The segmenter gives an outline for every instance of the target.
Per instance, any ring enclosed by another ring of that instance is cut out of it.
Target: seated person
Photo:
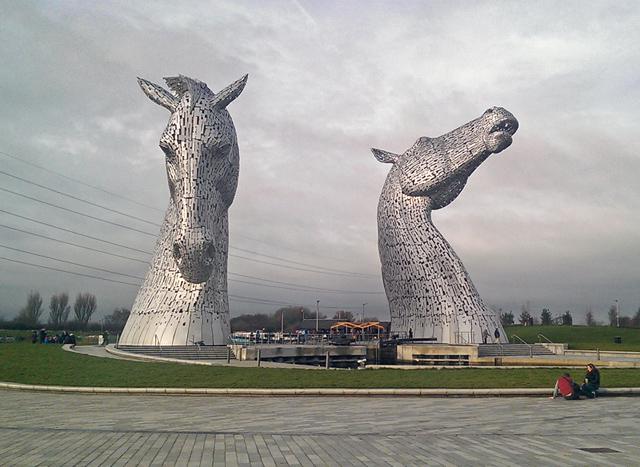
[[[553,394],[554,395],[550,398],[555,399],[560,394],[567,400],[574,400],[579,399],[580,393],[580,387],[571,378],[569,373],[565,373],[556,381]]]
[[[587,373],[585,374],[584,383],[581,387],[581,391],[586,397],[591,398],[595,398],[600,385],[600,377],[599,370],[591,362],[587,366]]]

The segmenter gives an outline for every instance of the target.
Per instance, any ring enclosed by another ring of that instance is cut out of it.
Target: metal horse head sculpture
[[[141,88],[152,101],[171,111],[170,119],[160,139],[160,146],[165,155],[170,200],[150,268],[134,302],[130,315],[120,340],[120,345],[188,345],[201,342],[207,345],[226,344],[230,331],[227,286],[228,234],[228,209],[234,198],[239,176],[239,152],[234,124],[226,108],[242,91],[247,79],[247,75],[215,94],[204,83],[184,76],[165,78],[170,91],[143,79],[138,79]]]
[[[384,285],[390,308],[392,332],[410,334],[419,338],[431,338],[440,343],[477,343],[486,340],[486,335],[494,336],[502,342],[508,342],[498,318],[482,301],[462,263],[450,245],[432,223],[431,213],[448,205],[460,194],[471,174],[492,154],[499,153],[511,145],[512,137],[518,128],[518,122],[511,113],[501,107],[491,107],[479,117],[452,131],[436,138],[422,137],[401,155],[373,148],[374,155],[378,161],[392,165],[382,190],[378,207],[378,238]]]
[[[138,79],[141,88],[150,99],[171,111],[170,120],[160,139],[160,147],[166,155],[166,165],[170,195],[176,210],[172,254],[183,277],[191,283],[205,282],[211,274],[217,251],[226,250],[227,238],[220,238],[221,220],[226,218],[228,208],[234,199],[239,173],[239,154],[235,129],[226,107],[242,92],[247,80],[247,75],[215,94],[203,82],[184,76],[164,78],[173,94],[159,86],[143,79]]]

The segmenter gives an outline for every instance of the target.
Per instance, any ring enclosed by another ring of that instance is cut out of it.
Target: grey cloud
[[[420,136],[437,136],[481,114],[488,106],[501,105],[512,111],[522,124],[511,148],[480,166],[457,201],[434,216],[435,224],[453,244],[488,303],[517,310],[528,299],[533,308],[573,309],[577,318],[590,303],[601,315],[617,297],[629,313],[640,305],[638,288],[638,160],[638,8],[635,2],[566,3],[447,2],[192,2],[179,7],[174,2],[22,2],[12,4],[0,21],[0,88],[3,98],[0,115],[5,134],[3,150],[159,208],[160,212],[135,205],[2,158],[2,166],[14,173],[159,222],[167,201],[166,177],[157,141],[167,119],[167,111],[147,101],[135,84],[136,75],[161,83],[161,77],[180,73],[200,78],[215,91],[248,72],[249,82],[241,98],[229,108],[239,133],[242,166],[237,198],[230,210],[231,245],[328,267],[378,274],[376,204],[388,167],[376,162],[367,148],[373,146],[399,152],[406,149]],[[96,292],[101,312],[131,304],[136,289],[0,262],[0,296],[3,310],[16,311],[32,287],[46,294],[59,290]],[[3,194],[0,207],[150,250],[154,240],[150,237],[103,225]],[[136,275],[145,274],[145,265],[40,241],[0,229],[1,243]],[[347,279],[273,267],[230,258],[230,271],[319,286],[382,291],[381,280]],[[387,316],[385,297],[315,295],[230,283],[230,293],[314,305],[317,297],[327,305],[367,306],[375,315]],[[82,210],[90,209],[3,177],[0,185]],[[2,222],[53,235],[59,234],[3,215]],[[235,302],[232,313],[266,308]],[[67,267],[32,257],[31,262]],[[105,212],[101,217],[124,221]]]

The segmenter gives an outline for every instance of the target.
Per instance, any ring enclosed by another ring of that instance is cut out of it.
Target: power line
[[[145,278],[124,273],[117,272],[105,269],[94,267],[87,265],[66,260],[45,255],[36,253],[26,250],[10,247],[6,245],[0,244],[0,247],[11,250],[19,252],[28,254],[39,257],[64,263],[86,268],[94,270],[101,272],[108,272],[106,273],[117,275],[143,280]]]
[[[131,283],[122,281],[114,280],[96,276],[61,269],[42,265],[21,261],[0,256],[0,260],[1,259],[15,263],[51,270],[64,273],[78,276],[91,278],[104,281],[122,284],[138,287],[140,284]]]
[[[233,299],[238,300],[250,301],[254,303],[265,304],[281,305],[286,306],[290,306],[292,302],[285,302],[273,300],[242,296],[228,294],[228,297]]]
[[[133,283],[106,278],[62,269],[13,259],[0,256],[0,259],[15,263],[58,272],[115,283],[132,286],[141,287],[141,283]],[[228,294],[228,298],[239,301],[244,301],[248,303],[273,305],[288,306],[295,302],[290,301],[286,302],[253,297],[243,296]],[[4,247],[9,249],[23,252],[46,258],[94,269],[100,269],[80,264],[36,254],[30,252],[9,247]],[[322,306],[319,308],[328,309],[356,309],[356,306],[344,306],[340,307],[334,306]],[[123,274],[106,270],[101,270],[109,273],[127,276],[127,274]],[[135,276],[128,276],[130,277],[139,278]]]
[[[32,232],[21,229],[16,228],[2,224],[0,224],[0,228],[1,227],[30,235],[61,243],[96,252],[133,261],[140,262],[138,263],[148,264],[148,261],[141,260],[134,258],[109,252],[103,250],[97,249],[66,241],[47,236]]]
[[[278,288],[289,290],[312,292],[365,295],[380,295],[384,292],[366,291],[358,291],[317,287],[293,283],[277,281],[260,277],[229,272],[229,276],[235,276],[267,282],[273,284],[279,284],[283,286],[275,286],[271,285],[233,279],[228,279],[232,281],[265,287]],[[76,243],[58,239],[26,230],[13,227],[0,223],[0,227],[12,230],[30,235],[68,245],[120,258],[138,262],[144,264],[148,264],[148,261],[138,259],[90,247]],[[80,235],[79,233],[72,231],[70,232]],[[0,208],[0,212],[7,212],[2,210]],[[99,240],[94,237],[90,237]]]
[[[101,242],[115,246],[121,247],[129,250],[139,252],[145,254],[152,254],[152,252],[135,248],[129,246],[114,242],[101,238],[92,236],[85,234],[69,229],[58,226],[31,218],[18,214],[1,209],[0,208],[0,212],[1,212],[32,222],[50,227],[59,230]]]
[[[230,249],[239,251],[287,263],[314,268],[314,270],[299,268],[289,267],[290,269],[308,272],[325,273],[335,273],[335,275],[365,278],[377,278],[377,275],[334,269],[296,261],[276,256],[264,254],[251,250],[231,246]],[[0,187],[0,190],[59,209],[89,218],[90,219],[147,235],[156,237],[156,234],[148,232],[126,225],[118,223],[77,211],[17,192]],[[22,181],[51,191],[81,202],[127,217],[159,227],[162,225],[102,205],[84,200],[80,198],[17,176],[1,170],[0,173]],[[236,255],[230,254],[231,256],[246,260],[274,266],[285,267],[286,266]],[[1,211],[19,217],[23,217],[6,211],[0,210]],[[57,226],[48,225],[56,228],[63,230]],[[8,154],[0,151],[0,154],[6,155]],[[39,222],[29,218],[25,219],[37,222]],[[9,157],[21,160],[9,155]],[[252,237],[243,236],[247,239]],[[140,249],[135,251],[144,252]],[[96,239],[99,241],[105,241],[101,239]],[[71,179],[80,183],[78,180]],[[106,241],[106,243],[114,243]]]
[[[379,295],[384,294],[384,292],[366,291],[357,291],[338,289],[332,289],[319,287],[309,286],[303,284],[299,284],[277,281],[254,276],[252,276],[229,272],[229,276],[235,276],[262,281],[275,284],[279,284],[294,287],[302,287],[300,288],[290,290],[300,290],[313,292],[315,291],[320,292],[341,293],[350,294]],[[267,286],[264,284],[256,284],[254,285]]]
[[[160,212],[166,211],[157,207],[142,203],[134,199],[105,189],[99,186],[91,184],[81,180],[32,162],[4,151],[0,151],[0,155],[9,158],[18,162],[44,171],[93,189],[117,198],[125,200],[134,204]],[[256,242],[262,243],[270,246],[274,246],[273,244],[257,238],[238,233],[237,236],[243,238]],[[290,248],[284,247],[280,245],[275,245],[279,248],[299,253],[306,254],[306,252]],[[144,222],[148,222],[146,220],[138,219]],[[48,187],[40,186],[47,189],[50,189]]]
[[[19,196],[47,205],[83,216],[95,220],[144,234],[150,236],[157,237],[157,235],[121,224],[113,222],[84,213],[66,208],[26,195],[19,193],[0,187],[0,191],[4,191]],[[229,254],[229,256],[254,262],[295,270],[347,277],[353,277],[352,274],[339,273],[319,270],[315,270],[300,268],[264,261],[233,254]],[[3,210],[0,210],[1,212],[7,212]]]
[[[84,213],[67,208],[51,203],[41,200],[37,198],[33,197],[9,190],[5,188],[0,187],[0,191],[2,191],[47,205],[53,207],[79,215],[86,217],[90,219],[105,223],[119,227],[129,230],[138,232],[150,236],[155,237],[158,235],[156,234],[144,231],[131,227],[121,224],[110,221]]]
[[[262,264],[265,264],[283,268],[314,273],[330,275],[346,277],[354,277],[353,275],[349,274],[338,273],[326,271],[301,268],[279,264],[246,257],[238,255],[233,254],[229,254],[230,257],[233,257]]]
[[[141,284],[115,280],[106,278],[62,269],[13,259],[0,256],[0,259],[14,263],[31,266],[33,267],[60,272],[77,276],[84,277],[115,283],[137,287],[140,287]],[[281,305],[290,305],[291,302],[283,302],[252,297],[231,295],[230,293],[229,298],[234,301],[238,301],[256,304]]]
[[[244,238],[253,242],[260,243],[267,246],[272,247],[278,248],[296,253],[308,257],[313,257],[308,252],[287,246],[278,245],[261,239],[236,232],[233,233],[234,237]],[[338,258],[331,256],[327,255],[323,255],[323,258],[326,258],[342,262],[344,262],[344,258]]]
[[[157,237],[157,234],[155,234],[137,229],[129,226],[117,223],[67,208],[51,203],[20,193],[0,187],[0,191],[6,192],[28,199],[50,206],[98,221],[150,236]],[[358,273],[347,273],[316,270],[307,269],[284,265],[255,259],[233,254],[229,254],[229,256],[264,264],[295,270],[347,277],[373,278],[377,276],[363,277],[366,275],[357,276]],[[280,261],[290,261],[283,259],[277,259]],[[230,247],[233,249],[238,249],[234,247]],[[258,254],[262,256],[268,256],[266,255]],[[0,211],[4,212],[8,211],[0,210]]]
[[[0,174],[7,176],[38,187],[48,190],[52,192],[69,198],[92,206],[97,207],[116,214],[143,222],[154,226],[161,227],[161,224],[144,219],[137,216],[122,212],[97,203],[92,202],[81,198],[55,189],[23,178],[4,171],[0,169]]]
[[[163,210],[153,206],[145,204],[133,199],[107,190],[98,186],[93,185],[80,180],[31,162],[5,152],[0,151],[0,155],[10,158],[19,162],[39,169],[56,175],[63,178],[80,184],[99,191],[118,198],[123,199],[132,203],[161,212],[163,212]]]
[[[276,256],[272,256],[264,254],[250,250],[245,249],[236,247],[232,247],[230,248],[247,253],[268,258],[273,259],[280,261],[298,265],[311,267],[325,271],[351,275],[357,276],[372,277],[378,277],[376,275],[341,270],[328,268],[311,264],[285,259]]]

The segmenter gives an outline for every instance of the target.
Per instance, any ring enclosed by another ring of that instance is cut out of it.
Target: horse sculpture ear
[[[379,162],[386,163],[395,163],[399,157],[399,155],[394,153],[374,148],[371,148],[372,153]]]
[[[175,96],[160,86],[157,85],[141,78],[137,78],[139,84],[144,93],[154,102],[168,109],[169,111],[174,112],[179,102]]]
[[[243,90],[246,84],[249,75],[244,75],[242,78],[236,81],[225,88],[215,95],[211,103],[215,107],[219,109],[223,109],[239,96]]]

